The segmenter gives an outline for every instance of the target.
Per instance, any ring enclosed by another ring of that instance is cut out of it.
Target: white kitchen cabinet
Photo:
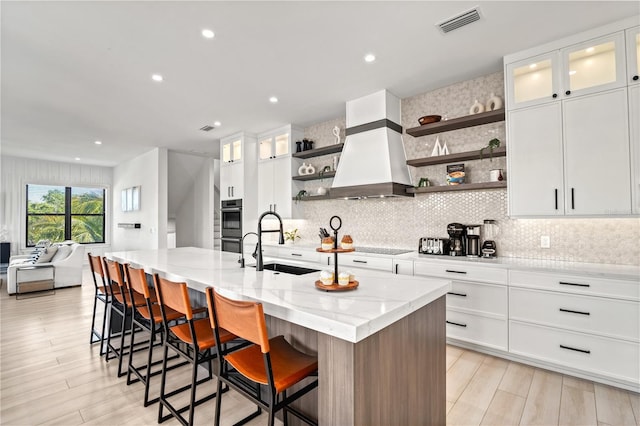
[[[558,99],[561,88],[561,74],[560,70],[561,60],[559,51],[555,51],[507,64],[505,68],[507,103],[510,109],[523,108],[550,102]]]
[[[600,376],[629,388],[637,389],[640,385],[640,304],[639,300],[640,282],[636,279],[627,280],[548,272],[514,271],[510,272],[509,295],[509,353],[587,374]]]
[[[261,134],[258,138],[258,163],[257,167],[258,179],[257,197],[258,201],[258,214],[267,211],[274,211],[284,218],[299,218],[301,214],[301,207],[293,203],[293,199],[301,188],[299,182],[292,180],[292,175],[297,169],[298,161],[291,156],[291,142],[293,138],[302,138],[303,132],[293,126],[289,125],[272,131]]]
[[[343,253],[339,255],[339,260],[338,260],[340,268],[347,268],[351,267],[358,268],[372,269],[392,272],[393,264],[392,258],[390,257],[365,256],[352,253]]]
[[[297,248],[285,245],[280,247],[278,257],[285,259],[304,261],[316,263],[320,263],[320,253],[312,250]]]
[[[562,62],[561,70],[563,79],[562,86],[563,98],[580,96],[626,86],[625,35],[624,30],[598,38],[572,45],[561,50]]]
[[[629,118],[630,142],[632,197],[632,212],[635,214],[640,214],[640,84],[636,84],[628,86]]]
[[[564,214],[563,152],[562,141],[562,117],[561,104],[557,102],[509,111],[507,118],[509,139],[508,169],[509,183],[509,211],[511,216],[551,216]]]
[[[600,67],[601,73],[590,73],[586,81],[564,78],[564,84],[572,88],[560,93],[554,92],[557,77],[547,76],[544,88],[536,90],[537,96],[517,95],[523,91],[518,85],[522,84],[516,71],[526,67],[528,59],[506,65],[508,102],[507,127],[509,146],[508,162],[509,184],[509,213],[511,217],[542,216],[605,216],[631,214],[631,180],[629,145],[628,105],[624,77],[623,33],[619,32],[613,35],[568,47],[562,50],[563,65],[560,69],[576,71],[574,76],[587,71],[586,61],[592,61],[594,69]],[[557,64],[556,56],[549,54],[533,57],[531,64]]]
[[[587,95],[563,101],[564,158],[565,164],[565,214],[570,215],[623,215],[631,213],[631,205],[628,108],[626,87]]]
[[[255,217],[255,213],[251,212],[255,207],[255,189],[257,181],[256,162],[256,140],[254,136],[247,133],[242,132],[221,139],[220,146],[221,151],[220,178],[220,182],[219,187],[221,200],[240,199],[244,199],[243,208],[243,216],[247,218],[251,218]]]
[[[464,262],[454,262],[447,260],[441,261],[414,261],[414,275],[452,279],[452,287],[446,296],[447,310],[447,338],[485,347],[504,351],[508,351],[508,323],[507,292],[508,272],[505,268],[468,264]]]
[[[414,275],[414,262],[410,260],[393,259],[392,269],[395,274],[408,275]]]
[[[628,84],[640,84],[640,25],[626,30],[627,67],[627,80]]]

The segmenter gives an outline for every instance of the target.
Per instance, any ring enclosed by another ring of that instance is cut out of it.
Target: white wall
[[[26,222],[25,218],[26,194],[25,190],[27,184],[45,184],[71,186],[107,187],[105,204],[107,229],[105,229],[107,243],[111,242],[110,228],[108,227],[112,203],[111,192],[113,181],[113,168],[108,167],[84,165],[75,163],[67,163],[8,156],[3,155],[0,160],[0,228],[5,227],[8,233],[8,239],[12,244],[12,254],[16,254],[20,250],[25,249]]]
[[[156,148],[148,152],[126,162],[120,164],[113,169],[113,234],[112,245],[114,251],[129,250],[166,248],[167,246],[168,165],[167,150],[163,148]],[[122,190],[134,186],[141,186],[140,211],[122,212],[120,195]],[[141,223],[141,229],[119,228],[117,223]]]

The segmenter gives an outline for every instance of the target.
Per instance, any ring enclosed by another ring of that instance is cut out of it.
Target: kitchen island
[[[445,424],[446,367],[445,362],[445,296],[451,285],[449,280],[395,275],[379,271],[353,270],[360,285],[357,290],[345,292],[325,292],[314,288],[317,272],[299,276],[266,270],[258,272],[253,267],[239,268],[237,254],[197,248],[179,248],[108,253],[108,257],[144,268],[147,273],[157,273],[168,279],[187,282],[192,294],[202,302],[204,289],[210,285],[227,297],[261,302],[267,315],[270,335],[283,334],[300,350],[317,354],[319,363],[319,387],[301,400],[301,408],[317,418],[322,425],[398,424]]]

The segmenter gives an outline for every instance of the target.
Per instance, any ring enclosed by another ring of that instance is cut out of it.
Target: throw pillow
[[[54,263],[67,257],[68,257],[72,250],[72,247],[68,245],[59,245],[57,251],[54,256],[52,260],[51,258],[51,263]]]
[[[58,246],[51,246],[47,248],[46,248],[40,255],[37,260],[36,263],[47,263],[51,262],[52,259],[58,250]]]

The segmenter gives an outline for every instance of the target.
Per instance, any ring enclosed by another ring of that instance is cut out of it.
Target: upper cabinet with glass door
[[[614,34],[578,44],[562,49],[563,67],[563,79],[562,88],[564,97],[572,97],[626,86],[625,47],[624,32],[619,32]]]
[[[229,163],[238,162],[242,160],[242,137],[238,136],[239,137],[224,138],[226,139],[221,140],[221,158],[223,163]]]
[[[627,80],[628,84],[640,84],[640,25],[626,30],[626,37],[627,59]]]
[[[507,105],[510,110],[544,103],[625,86],[626,81],[624,32],[620,32],[529,58],[506,64],[505,70],[506,76]]]
[[[509,64],[506,66],[507,80],[507,88],[508,104],[511,109],[530,106],[552,101],[558,98],[560,87],[560,56],[558,51],[548,53]]]
[[[292,125],[287,125],[280,128],[260,134],[258,137],[258,158],[261,161],[292,155],[292,147],[294,138],[302,138],[303,132],[299,129]]]

